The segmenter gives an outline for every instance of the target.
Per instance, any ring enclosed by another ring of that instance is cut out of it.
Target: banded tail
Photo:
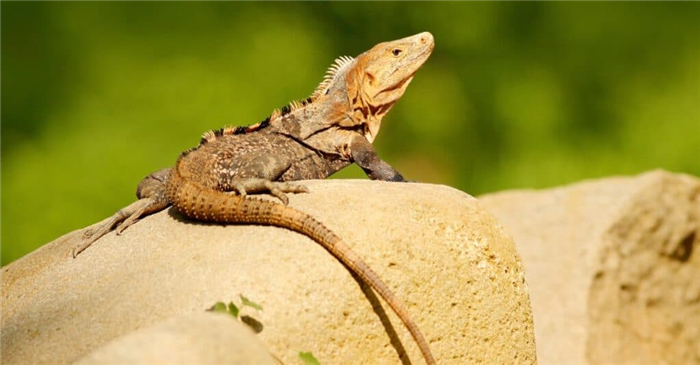
[[[378,293],[399,317],[415,340],[427,364],[436,364],[427,342],[414,321],[410,318],[408,310],[376,273],[335,234],[321,223],[309,215],[285,205],[270,201],[230,194],[207,188],[197,183],[187,180],[181,176],[177,165],[172,170],[167,185],[167,197],[180,213],[189,218],[197,220],[224,223],[234,223],[268,225],[284,228],[303,234],[317,242]]]

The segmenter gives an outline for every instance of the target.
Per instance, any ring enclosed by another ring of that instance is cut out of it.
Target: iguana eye
[[[394,56],[399,56],[402,52],[402,50],[397,48],[398,49],[394,49],[391,51]]]

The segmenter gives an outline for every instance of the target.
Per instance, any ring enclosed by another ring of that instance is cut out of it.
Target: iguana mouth
[[[414,76],[415,72],[408,77],[397,84],[393,87],[389,89],[389,91],[403,87],[404,85],[408,85],[412,80]]]
[[[412,80],[415,73],[415,72],[408,77],[404,79],[396,84],[385,89],[381,90],[374,95],[375,98],[379,95],[383,93],[390,92],[394,90],[402,88],[404,85],[408,85]]]

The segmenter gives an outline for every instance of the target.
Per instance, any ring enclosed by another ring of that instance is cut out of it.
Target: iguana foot
[[[264,179],[256,178],[238,180],[232,183],[233,190],[241,196],[244,197],[249,193],[253,194],[264,193],[266,192],[282,201],[286,205],[289,200],[285,193],[308,193],[308,189],[306,186],[297,184],[291,184],[287,182],[276,182]]]
[[[169,204],[168,200],[160,196],[141,199],[118,211],[106,221],[97,227],[86,231],[83,237],[83,242],[72,251],[73,258],[89,247],[100,238],[111,231],[114,227],[118,225],[116,230],[117,234],[121,234],[124,230],[137,221],[141,216],[159,211],[166,208]]]
[[[157,212],[166,208],[169,204],[166,198],[161,196],[156,196],[149,198],[139,200],[146,200],[143,206],[137,208],[137,210],[132,213],[122,222],[118,225],[115,231],[117,235],[121,235],[122,232],[127,228],[138,221],[142,216]]]

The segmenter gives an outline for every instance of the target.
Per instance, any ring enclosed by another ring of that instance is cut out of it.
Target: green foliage
[[[233,316],[233,317],[238,318],[239,312],[240,312],[238,307],[232,302],[231,301],[228,305],[228,310],[227,312]]]
[[[305,364],[303,365],[320,365],[320,362],[315,358],[311,352],[300,352],[299,355],[300,360]]]
[[[221,302],[217,302],[211,307],[206,311],[219,312],[227,312],[227,307],[225,303]]]
[[[262,306],[250,300],[241,294],[240,293],[240,298],[243,306],[248,306],[257,310],[261,310],[263,309]]]
[[[235,318],[239,318],[239,313],[243,307],[249,307],[254,309],[257,311],[262,311],[263,307],[259,304],[252,301],[243,295],[239,294],[241,301],[240,308],[235,303],[231,302],[227,305],[223,302],[218,302],[208,309],[207,311],[227,313],[231,315]]]
[[[228,306],[224,303],[222,302],[217,302],[211,307],[206,311],[225,313],[229,314],[235,318],[238,318],[239,314],[239,308],[232,302],[229,303]]]
[[[256,319],[248,315],[241,315],[241,312],[245,310],[245,307],[253,308],[257,311],[263,310],[262,306],[250,300],[246,297],[240,294],[241,303],[239,307],[231,301],[227,306],[224,302],[217,302],[206,311],[225,313],[230,315],[241,322],[249,326],[256,334],[262,332],[264,327],[262,323]]]
[[[375,145],[383,157],[410,179],[451,185],[473,194],[516,188],[542,188],[600,176],[637,173],[657,167],[700,175],[700,62],[700,3],[506,2],[270,3],[230,2],[3,2],[1,15],[2,131],[2,265],[10,262],[62,234],[94,223],[133,201],[136,184],[151,171],[173,164],[180,152],[196,144],[202,132],[228,124],[250,124],[262,120],[274,108],[310,94],[336,56],[358,54],[378,42],[430,30],[436,38],[435,52],[386,119]],[[365,178],[361,170],[352,168],[337,175],[344,178]]]

